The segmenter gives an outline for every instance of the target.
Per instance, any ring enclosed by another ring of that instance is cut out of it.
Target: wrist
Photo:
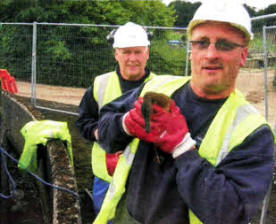
[[[192,138],[189,132],[188,132],[183,139],[174,149],[172,153],[172,156],[174,159],[186,152],[194,149],[196,144],[196,141],[193,139]]]
[[[97,130],[93,130],[95,131],[93,132],[95,140],[98,141],[99,139],[98,133],[98,129],[95,129]]]
[[[128,130],[125,124],[125,119],[129,112],[128,112],[124,114],[122,118],[122,126],[124,131],[127,135],[132,136]]]

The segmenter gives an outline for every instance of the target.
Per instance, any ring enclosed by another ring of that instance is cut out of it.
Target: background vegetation
[[[68,0],[0,0],[0,22],[21,22],[30,23],[35,22],[84,24],[121,25],[130,21],[146,26],[175,27],[186,27],[193,14],[200,4],[180,1],[176,1],[167,6],[160,0],[128,1],[112,0],[114,1]],[[111,45],[107,44],[106,37],[112,28],[89,26],[74,26],[68,27],[60,26],[38,25],[37,30],[37,82],[50,84],[87,87],[93,77],[108,71],[114,70],[115,62]],[[33,26],[3,25],[0,31],[0,67],[8,69],[17,79],[30,80],[32,56],[32,40]],[[186,50],[186,43],[185,32],[174,30],[149,29],[153,34],[150,59],[148,65],[151,70],[159,74],[168,74],[183,75],[185,70]],[[257,12],[255,8],[247,7],[252,16],[276,13],[276,3],[263,10]],[[257,28],[263,25],[276,25],[276,20],[273,18],[254,24]],[[177,44],[168,44],[170,40],[178,40]]]

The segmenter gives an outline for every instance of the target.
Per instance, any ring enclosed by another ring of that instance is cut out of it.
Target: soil
[[[273,129],[276,129],[276,88],[273,84],[274,77],[276,76],[276,71],[272,69],[267,72],[267,77],[266,88],[265,85],[265,80],[263,71],[260,70],[246,69],[240,71],[240,73],[237,79],[237,83],[236,88],[240,90],[246,97],[246,98],[262,115],[266,117],[270,124],[272,125]],[[267,96],[267,111],[265,111],[265,96]],[[264,91],[265,87],[267,90],[267,92]],[[266,116],[267,112],[267,118]]]
[[[65,115],[60,113],[43,110],[41,111],[47,120],[49,119],[68,122],[69,127],[72,137],[72,146],[73,146],[75,170],[79,192],[81,199],[82,218],[83,224],[91,223],[94,217],[91,198],[89,196],[86,192],[91,190],[93,179],[90,162],[91,161],[91,157],[90,153],[92,144],[81,137],[75,126],[76,116],[70,115]],[[49,107],[53,109],[65,110],[75,112],[77,111],[77,106],[85,90],[80,88],[72,88],[56,86],[37,85],[36,90],[38,104],[43,107]],[[258,70],[242,70],[239,75],[237,81],[237,87],[256,108],[265,116],[265,107],[264,76],[262,71]],[[276,128],[276,88],[272,86],[272,79],[273,81],[275,71],[271,70],[267,74],[268,82],[267,90],[268,108],[268,120],[271,124],[273,128]],[[267,215],[266,224],[276,224],[276,181],[274,180],[272,187]],[[31,111],[35,112],[30,104],[31,89],[30,84],[22,82],[17,82],[19,92],[15,97],[29,107]],[[251,224],[258,224],[260,219],[260,214],[258,215]],[[34,192],[23,189],[26,196],[30,193],[30,196],[35,195]],[[28,210],[25,211],[24,215],[28,215]],[[9,223],[19,223],[18,221]],[[33,223],[31,222],[23,222],[26,223]],[[36,223],[41,223],[37,221]]]
[[[264,75],[263,70],[257,69],[242,69],[237,79],[237,83],[236,87],[245,95],[247,100],[251,103],[265,116],[265,88]],[[62,103],[66,105],[65,110],[70,111],[76,112],[76,107],[73,106],[78,106],[79,102],[85,91],[85,88],[74,88],[58,86],[52,86],[40,84],[37,84],[36,89],[36,95],[37,99],[46,100],[48,101]],[[270,69],[267,73],[267,86],[268,112],[268,120],[274,128],[276,124],[276,88],[272,85],[274,77],[276,73],[274,69]],[[22,82],[18,81],[17,83],[19,92],[18,92],[17,96],[28,97],[28,99],[31,95],[31,88],[30,83]],[[74,108],[69,108],[71,104]]]

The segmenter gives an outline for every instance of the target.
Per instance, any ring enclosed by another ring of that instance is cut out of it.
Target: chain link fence
[[[85,88],[89,86],[95,76],[114,70],[116,63],[114,59],[112,45],[106,40],[106,36],[114,29],[119,26],[85,24],[43,23],[2,23],[0,42],[0,64],[1,68],[6,68],[16,79],[18,83],[19,91],[18,95],[30,98],[35,107],[41,107],[40,100],[57,101],[70,105],[78,105]],[[189,44],[186,39],[186,28],[164,27],[147,27],[148,31],[153,33],[150,49],[150,58],[148,62],[148,67],[154,72],[158,74],[189,75]],[[276,38],[275,27],[266,27],[254,26],[255,22],[261,19],[271,18],[269,15],[263,18],[252,19],[253,24],[254,40],[251,45],[246,65],[248,69],[262,68],[266,69],[275,65],[276,45]],[[71,113],[76,114],[76,112],[59,108],[52,108],[46,104],[43,108],[56,110],[65,113]],[[53,91],[59,91],[60,95],[55,95]]]
[[[44,23],[2,23],[0,42],[0,66],[7,69],[17,79],[19,90],[19,95],[30,98],[35,107],[41,107],[44,109],[55,110],[65,113],[69,113],[76,114],[76,112],[59,108],[52,108],[49,106],[41,106],[40,100],[59,101],[62,103],[72,105],[78,105],[85,88],[89,86],[95,76],[114,70],[116,63],[114,59],[112,45],[106,40],[106,36],[114,29],[119,26],[84,24]],[[158,74],[189,75],[189,44],[186,39],[186,28],[164,27],[147,27],[148,31],[153,33],[150,49],[150,58],[148,62],[148,67],[154,72]],[[254,22],[259,20],[253,18],[253,29],[255,38],[250,47],[249,56],[247,60],[246,68],[252,69],[257,68],[266,68],[275,64],[276,47],[275,42],[275,27],[266,27],[254,26]],[[60,95],[55,95],[53,91],[59,91]]]
[[[33,23],[3,23],[1,31],[0,54],[0,66],[7,69],[17,80],[19,91],[19,95],[26,97],[30,97],[33,104],[37,107],[41,107],[39,100],[52,100],[51,92],[59,88],[61,94],[55,97],[54,101],[59,100],[63,103],[68,104],[77,105],[81,98],[83,92],[83,88],[87,88],[91,84],[94,77],[101,74],[114,70],[116,63],[113,54],[112,44],[107,42],[106,37],[116,26],[95,25],[87,24],[67,24]],[[158,74],[163,74],[184,75],[186,56],[186,42],[185,38],[186,28],[152,27],[147,27],[147,30],[153,33],[153,37],[150,48],[150,58],[148,62],[148,67],[154,72]],[[69,92],[67,87],[75,89]],[[43,109],[54,109],[47,106]],[[62,112],[68,113],[73,112],[60,110]]]

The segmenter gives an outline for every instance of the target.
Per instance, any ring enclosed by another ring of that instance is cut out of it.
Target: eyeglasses
[[[244,48],[242,47],[246,47],[245,46],[235,43],[228,41],[224,39],[220,39],[215,42],[215,46],[216,50],[221,51],[231,51],[236,48],[239,47]],[[199,40],[190,41],[193,47],[197,49],[198,50],[204,50],[208,48],[211,43],[209,39],[203,39]]]

